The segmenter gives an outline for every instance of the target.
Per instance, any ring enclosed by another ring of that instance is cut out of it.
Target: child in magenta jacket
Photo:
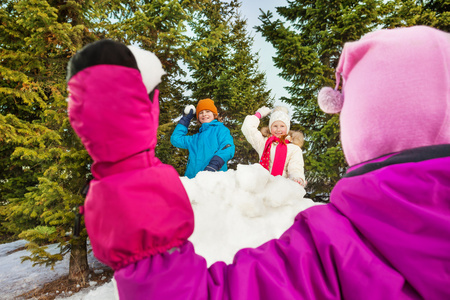
[[[414,27],[379,31],[369,34],[358,41],[345,44],[337,69],[337,89],[323,89],[319,94],[319,106],[328,113],[340,113],[342,143],[345,156],[350,166],[346,174],[333,188],[329,204],[312,207],[299,213],[291,227],[278,239],[271,240],[255,249],[242,249],[236,255],[232,265],[218,262],[207,268],[206,261],[195,253],[193,245],[187,240],[193,225],[193,216],[176,177],[168,174],[164,182],[152,174],[145,174],[145,182],[135,175],[161,165],[122,163],[132,157],[130,152],[107,162],[115,172],[98,178],[88,194],[86,205],[86,224],[96,256],[114,268],[119,299],[450,299],[450,291],[450,171],[450,34],[428,27]],[[101,154],[115,153],[116,144],[98,144],[85,136],[90,135],[91,115],[81,113],[73,104],[107,105],[81,90],[93,85],[92,81],[81,79],[96,71],[95,67],[89,67],[69,79],[70,100],[69,105],[70,120],[96,162],[103,162]],[[110,210],[120,210],[122,215],[135,219],[130,228],[112,224],[117,230],[97,226],[88,220],[89,204],[109,210],[92,210],[90,217],[110,218]],[[125,98],[133,104],[147,101],[144,87],[139,85],[137,72],[131,71],[136,77],[133,97]],[[95,77],[107,87],[123,92],[126,87],[103,77]],[[116,249],[115,245],[97,242],[109,240],[129,239],[132,244]],[[121,211],[121,205],[141,207],[142,200],[151,204],[145,210]],[[163,195],[169,185],[179,187],[177,195]],[[147,103],[147,120],[154,116],[154,104]],[[343,79],[342,93],[337,92],[341,75]],[[110,99],[109,104],[123,101],[124,97]],[[106,180],[107,189],[97,188],[103,184]],[[112,197],[118,189],[120,194]]]

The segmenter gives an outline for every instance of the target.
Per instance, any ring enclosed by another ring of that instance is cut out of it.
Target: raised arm
[[[242,125],[241,130],[244,135],[246,139],[258,153],[260,157],[264,149],[265,143],[265,138],[258,129],[260,122],[260,118],[267,116],[271,110],[266,107],[262,107],[253,115],[246,116]]]
[[[189,124],[195,113],[195,108],[192,104],[185,107],[183,116],[179,121],[176,127],[171,136],[170,140],[173,146],[184,149],[188,149],[188,145],[190,144],[192,138],[191,136],[187,136]]]

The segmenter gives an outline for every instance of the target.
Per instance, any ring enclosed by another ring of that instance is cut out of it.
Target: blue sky
[[[244,18],[247,19],[248,31],[254,38],[254,44],[253,51],[254,53],[259,52],[260,70],[266,73],[268,88],[272,89],[272,94],[275,98],[276,104],[280,104],[277,100],[282,96],[288,96],[288,94],[283,87],[289,85],[289,83],[276,75],[281,71],[274,66],[272,58],[275,54],[275,50],[270,43],[266,42],[262,36],[252,27],[260,25],[258,18],[260,14],[260,10],[261,8],[264,12],[271,11],[275,17],[279,17],[276,13],[275,7],[282,6],[286,6],[287,4],[286,0],[241,0],[242,4],[241,9],[241,13]]]

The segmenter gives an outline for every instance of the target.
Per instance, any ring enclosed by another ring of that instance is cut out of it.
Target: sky
[[[259,164],[252,165],[238,165],[237,169],[224,172],[201,172],[194,178],[180,177],[191,201],[195,218],[195,231],[189,239],[193,244],[197,253],[205,258],[209,266],[216,261],[223,261],[230,264],[236,252],[240,249],[248,247],[257,247],[270,239],[277,238],[293,224],[295,216],[301,211],[314,205],[322,205],[304,197],[306,192],[303,187],[293,181],[280,176],[272,176]],[[25,241],[21,240],[12,243],[0,245],[0,299],[13,299],[18,295],[33,289],[68,273],[69,261],[68,255],[51,270],[44,267],[32,267],[31,262],[20,263],[20,257],[27,255],[27,250],[13,251],[25,245]],[[108,300],[115,299],[115,289],[112,281],[98,287],[95,281],[90,281],[91,287],[72,295],[63,295],[56,299],[75,300]],[[89,266],[95,270],[100,270],[102,265],[92,256],[92,251],[88,258]],[[55,244],[48,247],[53,254],[57,249]]]
[[[280,18],[276,11],[275,7],[287,6],[286,0],[242,0],[241,13],[243,18],[247,20],[248,31],[250,35],[254,37],[253,53],[259,52],[259,56],[260,70],[266,72],[267,82],[267,87],[272,90],[272,96],[274,96],[276,104],[287,105],[277,101],[283,96],[288,96],[288,94],[283,87],[289,85],[289,83],[276,75],[281,71],[275,67],[272,57],[276,55],[275,50],[270,43],[265,41],[261,34],[254,29],[254,27],[262,24],[258,19],[259,15],[261,14],[260,9],[265,12],[270,11],[274,16],[273,21],[276,18]]]

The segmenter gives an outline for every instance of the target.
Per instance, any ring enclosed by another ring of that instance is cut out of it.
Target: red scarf
[[[271,174],[275,176],[279,175],[283,175],[284,167],[286,161],[287,153],[287,145],[290,141],[285,139],[284,143],[278,138],[272,135],[266,142],[263,153],[261,157],[260,164],[269,171],[270,159],[270,150],[273,142],[278,142],[278,145],[275,151],[275,156],[272,168]]]

